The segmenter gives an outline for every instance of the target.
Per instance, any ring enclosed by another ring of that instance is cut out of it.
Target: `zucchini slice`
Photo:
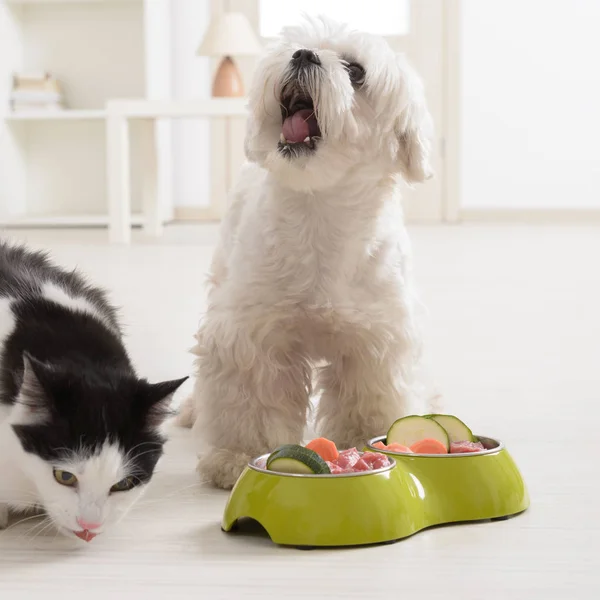
[[[451,443],[455,442],[464,441],[475,442],[472,432],[466,424],[456,417],[451,415],[434,414],[427,417],[434,420],[442,426],[447,432]]]
[[[444,427],[434,420],[420,416],[414,415],[401,418],[395,421],[390,428],[387,434],[387,444],[397,443],[408,447],[412,446],[415,442],[430,438],[440,441],[449,451],[450,445],[450,439]]]
[[[331,472],[326,462],[314,451],[299,445],[285,445],[273,451],[267,460],[267,470],[277,472],[295,474],[330,474]]]

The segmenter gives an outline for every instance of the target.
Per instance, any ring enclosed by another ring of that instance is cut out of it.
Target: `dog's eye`
[[[359,64],[354,62],[350,62],[346,67],[348,71],[351,83],[355,85],[362,85],[365,80],[365,69]]]

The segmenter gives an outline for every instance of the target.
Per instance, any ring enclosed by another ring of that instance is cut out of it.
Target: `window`
[[[363,2],[344,0],[303,0],[300,4],[289,0],[259,0],[260,26],[260,32],[263,37],[274,37],[280,33],[283,26],[296,24],[300,20],[303,13],[313,16],[318,15],[325,15],[348,24],[353,28],[375,34],[387,36],[399,36],[408,34],[410,23],[410,0],[376,0],[376,2]]]

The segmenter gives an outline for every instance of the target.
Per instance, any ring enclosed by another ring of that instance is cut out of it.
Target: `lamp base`
[[[243,83],[240,72],[231,58],[227,56],[222,60],[215,76],[213,84],[212,93],[212,97],[244,97],[244,91]]]

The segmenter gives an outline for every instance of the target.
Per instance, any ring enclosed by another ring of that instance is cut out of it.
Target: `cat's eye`
[[[70,472],[58,469],[54,469],[53,473],[56,481],[60,484],[65,486],[72,487],[76,485],[78,481],[76,476]]]
[[[351,62],[347,64],[346,68],[348,71],[350,80],[353,85],[362,85],[365,80],[365,70],[359,63]]]
[[[118,492],[127,491],[133,488],[135,484],[134,477],[127,477],[114,484],[111,488],[110,492]]]

